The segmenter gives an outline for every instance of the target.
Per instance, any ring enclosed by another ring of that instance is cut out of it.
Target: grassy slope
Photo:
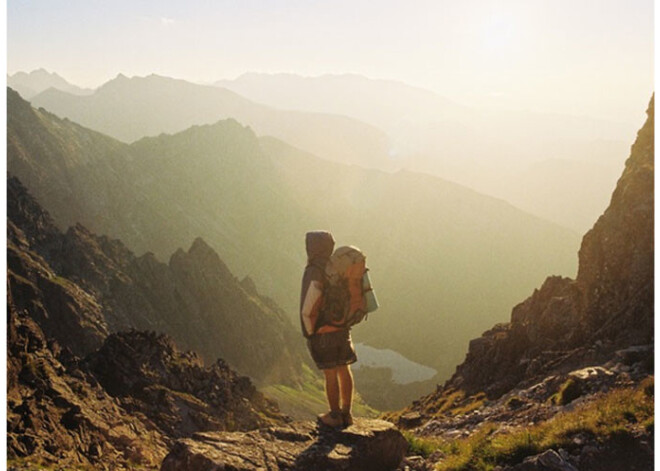
[[[497,434],[498,428],[495,424],[487,423],[469,437],[453,441],[418,437],[408,432],[406,436],[410,444],[410,454],[419,454],[426,456],[439,451],[443,456],[436,469],[440,471],[489,471],[500,465],[520,463],[525,457],[536,455],[546,450],[563,448],[570,451],[576,447],[575,437],[582,434],[596,439],[599,443],[620,444],[644,434],[652,434],[654,426],[654,378],[650,377],[634,388],[617,389],[605,394],[598,394],[590,401],[568,412],[563,412],[544,422],[528,427],[522,427]]]
[[[303,369],[303,381],[300,389],[284,385],[271,385],[261,389],[265,395],[277,401],[282,412],[296,419],[308,419],[316,415],[327,411],[328,407],[325,397],[324,386],[322,378],[304,364]],[[353,410],[354,415],[362,417],[374,417],[378,415],[378,411],[365,404],[359,395],[355,392]]]

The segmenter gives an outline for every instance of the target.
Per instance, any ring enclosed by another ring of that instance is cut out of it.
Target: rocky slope
[[[299,380],[302,366],[307,357],[297,333],[283,313],[272,301],[259,295],[249,278],[239,282],[211,248],[202,239],[196,239],[189,251],[178,250],[171,258],[169,264],[160,263],[151,252],[138,258],[119,241],[95,235],[79,224],[64,233],[59,231],[50,217],[27,192],[17,179],[11,177],[8,181],[8,246],[9,268],[28,283],[12,285],[17,303],[26,304],[31,316],[40,322],[47,334],[73,350],[76,354],[83,355],[96,348],[108,333],[134,328],[169,333],[183,347],[197,349],[210,365],[218,358],[223,358],[239,371],[265,383],[281,382],[292,384]],[[32,303],[32,298],[39,296],[40,303]],[[26,295],[33,285],[37,291]]]
[[[14,301],[15,297],[9,289],[7,354],[7,452],[9,469],[22,469],[21,464],[32,470],[38,464],[49,466],[92,467],[99,469],[126,468],[131,464],[155,468],[168,451],[169,440],[151,424],[147,424],[126,412],[90,375],[78,366],[78,358],[51,339],[47,338],[37,323]],[[8,279],[8,289],[22,280],[10,271]]]
[[[197,431],[230,430],[248,430],[283,421],[275,404],[263,397],[247,377],[240,376],[221,359],[207,367],[196,352],[180,352],[171,338],[151,332],[130,331],[110,335],[100,349],[87,356],[82,363],[83,367],[93,374],[103,388],[118,401],[125,410],[134,416],[145,417],[157,425],[167,437],[177,438],[189,436]]]
[[[196,354],[177,351],[171,339],[147,333],[112,334],[99,349],[83,360],[44,333],[40,326],[16,300],[20,295],[24,303],[38,304],[42,300],[15,289],[15,285],[30,283],[10,270],[8,280],[7,444],[9,469],[32,469],[36,466],[84,469],[156,469],[176,439],[200,431],[234,430],[284,423],[276,407],[265,399],[245,377],[240,377],[221,362],[205,368]]]
[[[93,236],[80,226],[63,235],[16,178],[9,178],[8,183],[7,289],[8,295],[7,398],[8,456],[11,469],[32,469],[36,466],[58,466],[87,469],[133,469],[137,466],[152,469],[158,467],[174,440],[200,431],[243,430],[285,422],[275,405],[258,393],[249,379],[238,375],[221,360],[206,366],[197,354],[180,352],[169,337],[136,331],[110,334],[118,326],[105,297],[98,289],[102,281],[121,286],[133,281],[118,269],[118,254],[131,255],[119,242]],[[98,245],[80,243],[78,233],[85,234]],[[135,291],[125,290],[123,295],[136,297]]]
[[[162,260],[199,236],[219,251],[232,272],[242,277],[248,275],[295,320],[302,267],[305,263],[302,241],[307,229],[329,228],[338,242],[355,244],[366,251],[382,308],[374,319],[355,328],[355,338],[376,347],[393,349],[410,359],[438,370],[440,378],[448,377],[464,354],[466,342],[495,322],[505,320],[510,306],[540,282],[548,273],[572,274],[575,269],[574,251],[579,247],[577,235],[519,211],[509,205],[440,179],[408,172],[392,174],[336,164],[296,150],[281,141],[258,139],[251,130],[231,120],[192,128],[172,136],[164,135],[126,145],[32,107],[10,90],[8,97],[8,169],[19,178],[52,216],[61,229],[80,223],[92,232],[121,239],[133,253],[152,251]],[[131,266],[150,275],[153,286],[162,274],[149,256],[137,259]],[[162,297],[166,308],[182,301],[171,298],[171,290],[163,288]],[[184,269],[180,254],[171,259],[170,272]],[[81,231],[74,231],[78,240],[90,239]],[[112,251],[108,243],[97,243],[102,249]],[[116,309],[117,323],[123,314]],[[203,253],[199,246],[192,253]]]
[[[506,470],[540,470],[653,469],[653,359],[654,241],[653,237],[654,203],[654,99],[647,110],[648,119],[639,132],[609,206],[583,240],[579,255],[579,270],[576,280],[551,276],[533,295],[513,309],[510,322],[498,325],[471,342],[467,357],[449,380],[434,393],[414,402],[407,410],[389,416],[412,430],[419,437],[434,437],[440,443],[461,438],[460,444],[469,444],[474,453],[444,450],[430,459],[443,469],[479,469],[500,464]],[[523,464],[518,464],[524,457],[540,453]],[[527,434],[527,445],[523,444],[522,431]],[[464,465],[451,468],[458,459]]]
[[[195,352],[179,352],[171,338],[151,332],[130,331],[110,334],[98,349],[81,358],[52,338],[45,335],[29,306],[39,306],[38,312],[56,320],[62,317],[57,304],[50,304],[41,294],[43,280],[38,278],[35,283],[14,272],[15,262],[8,272],[7,465],[11,471],[27,471],[52,468],[89,470],[156,469],[198,470],[223,463],[236,469],[257,469],[260,464],[269,469],[393,469],[401,460],[407,446],[405,439],[392,425],[381,421],[358,420],[355,426],[339,433],[321,429],[311,422],[291,423],[279,414],[277,407],[258,392],[248,378],[239,376],[221,360],[207,367]],[[63,287],[71,297],[67,300],[92,296],[69,280]],[[53,278],[53,274],[42,267],[40,275]]]

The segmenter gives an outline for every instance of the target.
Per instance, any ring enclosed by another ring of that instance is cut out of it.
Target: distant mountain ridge
[[[627,151],[628,141],[636,130],[636,123],[625,125],[587,117],[565,116],[527,111],[490,110],[460,105],[434,92],[395,81],[373,79],[353,74],[308,77],[292,74],[270,74],[246,73],[233,80],[223,80],[215,83],[248,98],[277,108],[342,114],[373,125],[387,133],[390,142],[388,151],[391,161],[380,162],[382,169],[393,163],[399,168],[429,173],[458,182],[490,195],[501,197],[523,209],[568,227],[585,231],[606,206],[610,191],[623,167],[621,156]],[[559,173],[568,174],[569,179],[560,175],[536,173],[534,165],[551,161]],[[583,191],[585,182],[589,183],[588,190]]]
[[[582,232],[606,206],[609,191],[624,165],[619,156],[624,154],[635,127],[590,118],[517,111],[478,109],[457,104],[431,91],[390,80],[375,80],[353,74],[304,77],[293,74],[265,74],[247,73],[234,80],[220,81],[210,86],[154,75],[130,78],[120,74],[85,97],[53,88],[30,98],[35,105],[126,142],[132,142],[142,137],[181,131],[193,125],[210,124],[225,118],[233,118],[251,127],[259,136],[273,136],[318,156],[334,161],[390,171],[402,168],[428,173],[455,181],[484,193],[503,198],[524,210]],[[536,164],[550,162],[557,169],[548,175],[536,172]],[[582,182],[590,182],[586,190]]]
[[[58,74],[53,72],[49,72],[42,68],[29,73],[23,72],[18,72],[12,75],[7,75],[7,85],[20,93],[23,98],[28,100],[48,89],[55,89],[76,95],[83,95],[92,94],[92,90],[79,87],[68,82]]]
[[[199,236],[222,251],[222,258],[236,275],[252,277],[262,292],[270,294],[295,322],[304,256],[304,232],[314,228],[330,228],[338,242],[355,244],[366,251],[382,306],[376,317],[355,330],[356,339],[376,347],[393,349],[416,362],[434,367],[444,377],[461,358],[468,340],[504,315],[506,308],[550,272],[570,274],[574,269],[577,237],[570,232],[522,212],[509,205],[441,179],[408,172],[392,174],[324,161],[273,139],[258,139],[252,131],[231,120],[192,128],[175,135],[143,139],[129,146],[41,110],[36,110],[10,91],[8,98],[8,169],[21,179],[62,228],[81,223],[95,232],[119,238],[137,253],[152,250],[162,259]]]
[[[89,96],[76,96],[62,91],[50,89],[32,98],[31,102],[37,107],[43,107],[58,115],[126,142],[132,142],[144,137],[183,131],[191,126],[215,123],[221,119],[233,118],[251,127],[260,135],[272,135],[328,159],[371,166],[387,152],[386,136],[377,128],[344,116],[320,113],[312,113],[281,110],[253,102],[229,90],[217,87],[201,85],[156,75],[128,78],[120,73],[116,78],[102,85]]]

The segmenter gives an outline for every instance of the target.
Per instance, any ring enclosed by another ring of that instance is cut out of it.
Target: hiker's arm
[[[311,317],[314,307],[321,298],[322,290],[322,284],[318,281],[312,281],[310,284],[304,299],[301,315],[306,332],[311,335],[314,329],[313,322]]]

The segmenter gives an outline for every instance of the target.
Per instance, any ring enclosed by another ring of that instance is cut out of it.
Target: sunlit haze
[[[420,1],[416,2],[345,0],[331,2],[307,1],[145,1],[141,2],[73,0],[62,2],[29,0],[8,2],[8,74],[42,68],[56,72],[75,85],[95,88],[120,73],[130,76],[154,73],[199,82],[232,79],[246,72],[289,72],[309,76],[325,74],[355,73],[369,77],[398,80],[434,91],[461,104],[544,111],[606,118],[638,124],[653,87],[653,1],[645,0],[526,1],[522,0]]]
[[[5,158],[7,305],[6,342],[6,469],[151,469],[191,471],[202,461],[216,468],[356,469],[475,470],[535,468],[551,461],[560,469],[652,469],[654,460],[654,233],[654,1],[637,0],[7,0]]]

